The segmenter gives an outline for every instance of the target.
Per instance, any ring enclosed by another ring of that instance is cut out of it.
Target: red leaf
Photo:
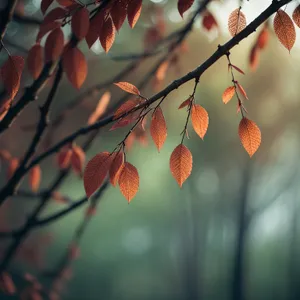
[[[41,178],[41,169],[39,165],[35,165],[34,167],[30,169],[29,176],[29,184],[33,192],[37,192],[38,188],[39,189]]]
[[[69,147],[65,147],[58,153],[57,157],[57,161],[59,168],[64,169],[68,168],[70,165],[71,161],[72,151]]]
[[[100,33],[99,35],[101,44],[106,53],[109,51],[113,44],[115,39],[115,28],[112,20],[111,17],[108,17],[104,22]]]
[[[190,105],[192,99],[190,96],[188,99],[182,102],[178,108],[179,109],[181,109],[185,107]]]
[[[81,10],[76,11],[72,17],[71,24],[72,31],[77,38],[79,40],[83,39],[87,34],[88,33],[90,21],[89,20],[89,11],[85,8],[79,9]]]
[[[195,0],[178,0],[178,5],[177,3],[179,13],[183,19],[183,14],[193,5],[194,1]]]
[[[235,93],[235,87],[233,86],[231,86],[227,88],[226,89],[223,94],[222,97],[223,103],[226,104],[231,100]]]
[[[300,5],[298,5],[295,9],[292,15],[293,20],[298,27],[300,27]]]
[[[75,47],[76,48],[69,48],[63,55],[62,62],[64,71],[65,71],[70,82],[74,87],[78,89],[81,87],[85,80],[87,75],[88,69],[87,63],[85,58],[83,54],[79,49]]]
[[[98,103],[97,106],[93,112],[90,116],[88,120],[87,124],[90,125],[94,124],[105,112],[109,104],[111,97],[110,91],[109,93],[108,91],[103,94]]]
[[[188,148],[182,144],[179,144],[174,150],[171,155],[170,160],[170,169],[173,176],[177,182],[181,188],[183,184],[190,175],[192,170],[192,166],[193,162],[192,155]]]
[[[101,32],[104,20],[104,16],[103,13],[98,13],[95,17],[91,19],[89,29],[87,34],[85,38],[89,48],[91,48],[94,43],[95,43],[99,36],[100,31]]]
[[[87,165],[84,171],[84,186],[87,197],[89,197],[102,185],[109,170],[111,162],[111,157],[109,153],[110,152],[102,152],[93,157],[87,164]]]
[[[59,4],[60,5],[66,7],[76,4],[75,0],[56,0]]]
[[[140,16],[142,8],[142,0],[130,0],[128,4],[127,12],[127,16],[128,22],[131,28],[134,28]]]
[[[163,113],[160,107],[157,107],[152,116],[152,118],[150,128],[150,132],[153,140],[158,150],[159,152],[165,142],[167,135],[167,129],[166,124]]]
[[[119,177],[119,184],[120,190],[123,195],[127,200],[129,202],[133,199],[137,192],[139,188],[139,175],[137,169],[131,164],[127,162],[126,161]]]
[[[76,174],[82,175],[82,173],[85,161],[85,153],[81,147],[75,145],[72,149],[71,164],[73,169]]]
[[[237,71],[242,74],[245,75],[245,74],[241,69],[236,66],[232,64],[231,63],[231,67],[232,67]]]
[[[117,86],[123,90],[127,92],[132,94],[140,96],[140,92],[137,87],[132,84],[131,84],[127,82],[120,82],[116,83],[113,83]]]
[[[248,153],[250,157],[252,157],[259,147],[261,143],[261,134],[260,130],[256,124],[252,121],[244,117],[241,121],[239,125],[239,136],[243,146]]]
[[[57,21],[53,21],[45,24],[41,24],[39,32],[36,39],[36,42],[39,43],[43,37],[43,36],[47,34],[48,32],[60,27],[61,25],[61,23]]]
[[[42,25],[44,25],[50,22],[58,20],[65,18],[65,17],[68,13],[68,11],[63,8],[59,7],[57,7],[50,11],[45,17]]]
[[[191,118],[193,127],[195,131],[199,136],[202,140],[203,139],[207,131],[209,123],[209,119],[207,111],[201,106],[197,104],[193,104],[195,105],[192,105]]]
[[[119,151],[119,152],[113,155],[113,159],[110,168],[109,173],[110,181],[113,186],[116,186],[117,183],[122,170],[124,165],[124,155],[123,151]]]
[[[44,15],[47,10],[51,4],[52,4],[54,0],[42,0],[41,3],[41,10],[43,14]]]
[[[33,78],[36,79],[38,78],[43,68],[43,48],[39,45],[41,44],[35,44],[30,50],[28,54],[27,61],[28,69]]]
[[[218,28],[218,24],[216,20],[212,14],[208,11],[207,11],[203,18],[202,23],[203,27],[208,31],[212,30],[215,26],[216,27]]]
[[[114,24],[117,31],[119,31],[123,24],[126,18],[127,14],[127,1],[119,0],[117,0],[113,5],[113,6],[111,9],[110,14],[112,18]]]
[[[7,179],[10,179],[11,178],[18,167],[19,165],[19,160],[16,158],[12,158],[9,162],[7,173]]]
[[[64,47],[64,36],[62,31],[59,27],[51,32],[47,38],[45,45],[45,62],[48,62],[55,61],[59,58],[63,51]]]

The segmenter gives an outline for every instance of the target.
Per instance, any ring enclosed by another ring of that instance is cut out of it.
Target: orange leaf
[[[63,58],[62,61],[64,70],[66,73],[69,80],[74,87],[78,89],[81,87],[85,80],[87,75],[88,69],[87,63],[85,58],[83,54],[79,49],[75,47],[76,48],[70,48],[63,54]]]
[[[169,67],[169,61],[164,61],[158,68],[155,75],[157,80],[161,81],[165,79],[167,71]]]
[[[286,48],[290,51],[292,48],[295,42],[296,38],[296,34],[295,27],[292,20],[291,19],[288,14],[281,9],[279,9],[276,14],[274,20],[274,30],[279,40],[285,48]]]
[[[112,18],[114,24],[117,31],[119,31],[123,24],[126,18],[127,14],[127,5],[126,1],[118,0],[119,1],[115,1],[112,8],[111,9],[110,14]]]
[[[252,121],[244,117],[243,117],[241,121],[240,120],[239,128],[238,130],[240,139],[243,146],[248,153],[250,157],[252,157],[259,147],[261,143],[261,134],[260,130],[256,124]]]
[[[57,191],[53,191],[51,195],[52,198],[57,202],[62,204],[66,204],[69,203],[69,200],[59,192]]]
[[[131,99],[122,104],[121,105],[116,111],[114,114],[114,118],[112,119],[116,119],[118,118],[124,114],[128,113],[140,103],[134,99]]]
[[[34,167],[30,169],[29,176],[29,184],[33,192],[37,192],[38,188],[39,189],[41,178],[41,169],[39,165],[35,165]]]
[[[193,162],[192,155],[188,148],[182,144],[179,144],[174,150],[171,155],[170,160],[170,169],[173,176],[177,182],[181,188],[183,184],[190,175],[192,170],[192,166]]]
[[[118,153],[114,154],[112,163],[110,167],[109,173],[110,181],[113,186],[116,186],[117,183],[122,170],[124,165],[124,155],[123,151],[119,151]]]
[[[0,150],[0,159],[5,161],[9,161],[12,157],[10,153],[6,150],[2,149],[4,150]]]
[[[61,23],[57,21],[53,21],[45,24],[41,24],[40,27],[40,29],[36,39],[36,41],[38,44],[41,40],[48,32],[60,27],[61,25]]]
[[[201,106],[196,104],[192,105],[191,118],[193,127],[195,131],[199,136],[202,140],[203,139],[207,131],[209,123],[209,117],[207,111]]]
[[[65,9],[60,7],[56,7],[47,14],[44,18],[43,24],[46,24],[53,21],[59,20],[65,18],[65,17],[68,13],[69,12]]]
[[[109,93],[108,91],[104,93],[100,99],[95,110],[94,111],[90,116],[87,123],[88,125],[92,125],[93,124],[103,115],[107,108],[109,104],[111,96],[110,91]]]
[[[12,158],[9,162],[7,173],[7,179],[10,179],[11,178],[18,167],[19,165],[19,160],[16,158]]]
[[[43,49],[39,44],[35,44],[30,50],[28,54],[27,61],[28,69],[33,78],[36,79],[38,78],[43,68]]]
[[[70,165],[71,161],[72,151],[69,147],[65,147],[58,153],[57,157],[57,161],[59,168],[64,169],[68,168]]]
[[[127,15],[128,22],[131,28],[134,28],[140,16],[142,8],[142,0],[132,0],[128,2]]]
[[[99,35],[101,44],[106,53],[109,51],[113,44],[115,39],[115,28],[112,20],[111,17],[108,17],[104,22]]]
[[[64,45],[64,36],[62,31],[61,28],[57,28],[51,32],[47,38],[45,45],[45,62],[55,61],[59,58],[63,51]]]
[[[41,3],[41,10],[43,14],[44,15],[49,7],[53,2],[55,0],[42,0]]]
[[[179,13],[183,19],[183,14],[193,5],[194,1],[195,0],[178,0],[178,4],[177,5]]]
[[[264,49],[268,43],[269,39],[269,32],[267,28],[267,26],[265,26],[261,31],[258,37],[257,42],[257,47],[260,49]]]
[[[191,101],[191,97],[188,98],[188,99],[182,102],[178,108],[179,109],[181,109],[185,107],[190,105]]]
[[[160,107],[157,107],[153,113],[150,128],[150,132],[153,140],[158,150],[159,152],[165,142],[167,135],[167,129],[166,124],[163,113]]]
[[[79,40],[83,39],[87,34],[88,32],[90,23],[89,18],[89,11],[84,7],[75,12],[73,16],[72,15],[71,25],[72,31],[77,38]]]
[[[254,71],[257,69],[259,62],[259,54],[260,54],[256,45],[253,45],[255,46],[251,49],[249,61],[250,67],[251,70]]]
[[[228,28],[231,35],[232,36],[234,36],[243,30],[246,26],[246,18],[243,12],[242,12],[239,7],[238,9],[235,9],[230,15],[228,21]]]
[[[299,28],[300,26],[300,5],[298,5],[295,9],[292,15],[292,17],[295,23]]]
[[[236,66],[232,64],[231,63],[231,67],[232,67],[237,71],[242,74],[245,75],[245,74],[241,69]]]
[[[90,24],[88,32],[85,38],[89,48],[91,48],[94,43],[95,43],[99,36],[99,34],[101,31],[104,19],[103,14],[104,13],[98,13],[90,20]]]
[[[83,168],[85,161],[85,153],[81,147],[75,145],[72,149],[71,164],[73,169],[76,174],[82,175]]]
[[[127,200],[129,202],[133,199],[137,192],[139,188],[139,175],[137,169],[131,164],[127,162],[126,161],[119,177],[119,184],[120,190],[123,195]]]
[[[226,104],[231,100],[235,93],[235,87],[233,86],[231,86],[227,88],[226,89],[223,94],[222,97],[223,103]]]
[[[238,88],[241,94],[248,100],[249,100],[248,96],[247,96],[246,92],[242,86],[237,82],[236,83]]]
[[[124,127],[132,123],[136,118],[132,115],[127,115],[129,116],[126,116],[117,121],[110,129],[110,131],[115,130],[115,129]]]
[[[88,162],[84,171],[84,186],[87,197],[89,197],[102,185],[109,170],[111,161],[111,157],[109,153],[110,152],[101,152],[95,156]]]
[[[140,95],[140,92],[137,87],[132,84],[131,84],[127,82],[116,82],[118,83],[113,83],[123,90],[129,93],[136,95]]]

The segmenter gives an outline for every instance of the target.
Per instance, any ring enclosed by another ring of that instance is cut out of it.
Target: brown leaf
[[[124,152],[122,151],[117,152],[119,153],[113,154],[113,159],[110,167],[109,172],[110,181],[113,186],[116,186],[117,183],[122,170],[124,165]]]
[[[37,192],[39,188],[41,180],[41,169],[39,165],[35,165],[34,167],[30,169],[29,174],[29,184],[33,192]]]
[[[60,169],[65,169],[69,167],[71,162],[72,151],[69,147],[65,147],[58,153],[57,158],[57,162]]]
[[[179,13],[183,19],[183,14],[193,5],[194,1],[195,0],[178,0],[178,4],[177,5]]]
[[[238,129],[240,139],[243,146],[248,153],[250,157],[252,157],[259,147],[261,143],[261,134],[260,130],[256,124],[252,121],[244,117],[243,117],[239,125],[239,131]]]
[[[88,32],[85,38],[89,48],[91,48],[94,43],[95,43],[99,36],[100,31],[101,33],[103,23],[104,21],[104,14],[102,13],[98,13],[90,20],[90,24]]]
[[[41,44],[35,44],[30,50],[28,54],[27,61],[27,63],[28,69],[33,78],[36,79],[38,78],[43,68],[43,48],[39,45]]]
[[[159,152],[165,142],[167,135],[167,128],[163,113],[161,108],[157,107],[153,113],[150,128],[150,132],[153,140],[158,150]]]
[[[89,11],[87,10],[88,9],[84,7],[76,11],[72,17],[71,24],[72,31],[79,41],[80,40],[81,40],[87,35],[89,28],[90,23],[89,18]]]
[[[131,28],[134,28],[140,16],[142,8],[142,0],[131,0],[128,2],[127,15],[128,22]]]
[[[203,139],[207,131],[209,123],[209,117],[207,111],[201,106],[197,104],[193,104],[192,106],[191,117],[193,127],[196,133],[198,134],[201,139]]]
[[[84,186],[87,197],[89,197],[102,185],[109,170],[111,162],[111,157],[109,152],[101,152],[95,156],[88,162],[84,171]]]
[[[188,99],[182,102],[178,108],[179,109],[181,109],[185,107],[190,105],[192,99],[190,96]]]
[[[85,153],[83,149],[81,147],[74,145],[72,149],[71,162],[72,167],[75,173],[80,175],[81,177],[83,169],[85,161]]]
[[[41,40],[48,32],[60,27],[61,26],[61,22],[55,21],[50,22],[45,24],[42,24],[40,25],[40,29],[36,39],[37,44],[38,42],[39,44]]]
[[[119,0],[118,0],[114,2],[113,6],[110,11],[110,14],[112,18],[114,24],[117,31],[119,31],[123,24],[126,18],[127,14],[127,1]]]
[[[246,26],[247,22],[246,23],[246,18],[243,12],[242,12],[239,7],[238,9],[235,9],[230,15],[228,21],[228,28],[231,35],[232,36],[234,36],[243,30]]]
[[[295,23],[299,28],[300,26],[300,5],[298,5],[295,9],[292,15],[292,17]]]
[[[119,178],[119,184],[120,190],[123,195],[127,200],[129,202],[133,199],[137,192],[139,188],[139,175],[137,169],[131,164],[127,162],[125,162],[120,175]]]
[[[68,13],[69,12],[65,9],[60,7],[56,7],[47,14],[44,18],[43,25],[44,23],[44,25],[53,21],[60,20],[64,18]]]
[[[231,86],[227,88],[226,89],[223,94],[222,97],[223,103],[226,104],[231,100],[235,93],[235,87],[233,86]]]
[[[88,120],[87,124],[90,125],[94,124],[105,112],[109,104],[111,97],[111,95],[109,91],[108,91],[103,94],[98,103],[97,106],[93,112],[90,116]]]
[[[99,35],[100,41],[103,48],[106,53],[109,51],[113,44],[115,39],[115,28],[112,20],[111,17],[108,17],[104,22]]]
[[[47,38],[45,45],[45,62],[48,62],[55,61],[59,58],[63,51],[64,47],[64,36],[62,31],[61,28],[57,28],[51,32]]]
[[[118,83],[113,83],[117,86],[123,90],[129,93],[136,95],[140,95],[140,92],[137,87],[130,83],[126,82],[116,82]]]
[[[49,7],[53,2],[55,0],[42,0],[41,3],[41,10],[43,14],[44,15]]]
[[[177,182],[181,188],[183,184],[190,175],[192,170],[192,166],[193,162],[192,155],[188,148],[182,144],[179,144],[174,150],[171,155],[170,160],[170,169],[173,176]]]
[[[292,48],[295,42],[296,38],[296,34],[295,27],[292,20],[291,19],[288,14],[281,9],[279,9],[276,14],[275,16],[273,26],[274,24],[274,30],[279,40],[285,48],[286,48],[290,51]]]
[[[85,58],[83,54],[78,48],[74,47],[75,48],[69,48],[63,55],[62,62],[64,71],[65,71],[70,82],[74,87],[78,89],[81,87],[85,80],[87,75],[88,69],[87,63]]]
[[[245,75],[245,73],[238,67],[232,64],[231,63],[231,67],[232,67],[237,71],[242,74]]]

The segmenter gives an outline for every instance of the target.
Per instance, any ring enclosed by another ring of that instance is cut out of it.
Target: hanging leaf
[[[201,139],[203,139],[207,131],[209,123],[209,117],[207,111],[201,106],[197,104],[193,104],[192,106],[191,117],[193,127],[196,133],[198,134]]]
[[[183,14],[193,5],[194,1],[195,0],[178,0],[178,4],[177,5],[179,13],[183,19]]]
[[[240,73],[244,75],[246,74],[241,70],[241,69],[236,66],[232,64],[230,66]]]
[[[249,60],[250,68],[253,72],[254,71],[257,69],[259,62],[259,54],[260,54],[256,45],[255,44],[251,50]]]
[[[55,61],[59,58],[63,51],[64,45],[64,36],[62,31],[61,28],[57,28],[51,32],[47,38],[45,45],[45,62],[48,62]]]
[[[72,151],[73,150],[68,147],[65,147],[58,153],[57,158],[57,162],[60,169],[65,169],[69,167],[71,162]]]
[[[150,128],[150,132],[153,140],[158,150],[159,152],[165,142],[167,135],[167,128],[163,113],[161,108],[157,107],[153,113]]]
[[[55,29],[60,27],[61,26],[61,22],[55,21],[53,21],[45,24],[41,24],[39,32],[37,36],[36,41],[38,43],[40,43],[41,39],[49,32]]]
[[[39,45],[41,44],[35,44],[30,50],[28,54],[27,61],[27,63],[28,69],[31,75],[34,79],[37,79],[41,73],[41,72],[43,68],[43,48]]]
[[[228,28],[231,35],[231,36],[235,36],[236,35],[243,30],[246,26],[247,25],[246,18],[243,12],[242,12],[239,7],[238,9],[235,9],[230,15],[228,21]]]
[[[244,117],[243,117],[239,125],[239,131],[238,129],[240,139],[243,146],[248,153],[250,157],[252,157],[259,147],[261,143],[261,134],[260,130],[256,124],[252,121]]]
[[[82,174],[85,161],[85,153],[81,147],[75,145],[72,149],[71,162],[72,167],[75,173],[80,175],[81,176]]]
[[[75,12],[73,16],[72,15],[71,25],[72,31],[77,38],[78,40],[82,40],[87,34],[89,29],[90,20],[89,22],[89,11],[84,7]]]
[[[140,16],[142,8],[142,0],[131,0],[128,2],[127,15],[128,22],[131,28],[134,28]]]
[[[110,131],[115,130],[115,129],[125,127],[130,124],[135,120],[136,120],[135,115],[134,117],[131,113],[130,115],[124,117],[117,121],[110,129]]]
[[[84,186],[87,197],[89,197],[102,185],[109,170],[111,161],[111,157],[109,152],[101,152],[95,156],[88,162],[84,171],[84,177],[83,175],[84,182]]]
[[[296,38],[296,33],[295,28],[293,22],[287,13],[285,12],[281,9],[279,9],[276,14],[274,20],[274,30],[279,40],[285,48],[286,48],[290,51],[292,48],[295,42]]]
[[[181,109],[185,107],[190,105],[192,100],[192,99],[190,96],[188,99],[182,102],[178,108],[179,109]]]
[[[164,61],[158,68],[155,74],[155,78],[159,81],[163,81],[165,79],[167,71],[169,67],[169,61]]]
[[[248,96],[247,96],[246,92],[239,82],[236,81],[236,86],[237,84],[238,89],[243,96],[244,97],[248,100],[249,100]]]
[[[269,32],[267,26],[265,26],[261,31],[258,37],[257,42],[257,46],[259,49],[263,49],[267,46],[269,39]]]
[[[204,28],[208,31],[211,31],[214,27],[218,28],[219,27],[217,22],[213,15],[208,11],[207,11],[204,16],[202,20],[202,24]]]
[[[95,43],[99,36],[99,33],[101,33],[102,28],[104,20],[104,14],[100,12],[101,13],[96,14],[90,21],[90,24],[88,32],[85,38],[89,48],[91,48],[94,43]]]
[[[88,69],[87,63],[85,58],[83,54],[78,48],[74,47],[75,48],[69,48],[63,55],[62,62],[64,71],[65,71],[70,82],[74,87],[78,89],[81,87],[85,80],[87,75]]]
[[[123,90],[127,92],[132,94],[140,96],[140,92],[137,87],[132,84],[131,84],[127,82],[116,82],[118,83],[113,83],[117,86]]]
[[[182,144],[179,144],[174,150],[171,155],[170,160],[170,169],[173,176],[177,182],[181,188],[183,184],[190,175],[192,170],[192,166],[193,162],[192,155],[188,148]]]
[[[35,165],[34,167],[30,169],[29,174],[29,184],[33,192],[37,192],[38,188],[39,189],[41,178],[41,169],[39,165]]]
[[[99,35],[100,41],[102,46],[106,53],[109,51],[113,44],[115,39],[115,28],[112,20],[111,17],[108,17],[104,22]]]
[[[226,89],[223,94],[222,97],[223,103],[226,104],[232,99],[235,93],[235,87],[233,86],[231,86],[227,88]]]
[[[49,7],[53,2],[55,0],[42,0],[41,3],[41,10],[43,14],[44,15]]]
[[[108,91],[103,94],[98,103],[96,108],[90,116],[88,120],[87,124],[90,125],[94,124],[105,112],[109,104],[111,97],[110,91],[109,93]]]
[[[122,170],[124,165],[124,153],[123,151],[119,151],[119,152],[113,155],[113,159],[110,168],[109,173],[110,181],[113,186],[116,186],[117,183]]]
[[[123,195],[127,200],[129,202],[133,199],[137,192],[139,188],[139,175],[137,169],[131,164],[127,162],[125,162],[120,175],[119,178],[119,184],[120,190]]]
[[[300,26],[300,5],[298,5],[295,9],[293,13],[292,17],[295,23],[299,28]]]
[[[44,18],[43,25],[54,21],[63,19],[67,16],[68,12],[66,9],[59,7],[57,7],[50,11]]]
[[[114,25],[117,31],[119,31],[123,24],[126,18],[127,14],[127,1],[119,0],[118,0],[114,2],[113,6],[110,11],[110,14],[112,18]]]
[[[16,158],[12,158],[9,162],[8,168],[7,171],[7,179],[10,179],[11,178],[18,167],[19,165],[19,160]]]

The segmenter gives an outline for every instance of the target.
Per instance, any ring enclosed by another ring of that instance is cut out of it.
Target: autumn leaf
[[[112,155],[113,157],[113,159],[110,167],[109,172],[110,181],[113,186],[116,186],[117,183],[122,170],[124,165],[124,152],[122,151],[120,151]]]
[[[251,50],[250,53],[249,62],[250,68],[253,72],[254,71],[257,69],[259,62],[259,54],[260,54],[258,50],[258,47],[255,45],[254,45]]]
[[[51,196],[53,199],[54,200],[58,203],[63,204],[68,204],[70,201],[63,195],[59,192],[57,191],[53,191],[51,195]]]
[[[99,36],[99,33],[101,33],[102,28],[104,20],[103,13],[98,13],[90,20],[90,24],[88,32],[85,38],[89,48],[91,48],[94,43],[95,43]]]
[[[121,104],[121,106],[115,111],[113,119],[117,119],[118,118],[124,114],[128,113],[140,103],[138,101],[134,99],[131,99]]]
[[[150,132],[153,140],[158,150],[159,152],[165,142],[167,135],[167,128],[163,113],[161,108],[157,107],[153,113],[150,128]]]
[[[156,79],[160,81],[164,80],[166,76],[167,71],[169,67],[169,61],[164,61],[158,68],[155,74]]]
[[[264,27],[259,34],[257,41],[257,46],[259,49],[263,49],[267,46],[269,39],[269,32],[266,25],[265,27],[264,25]]]
[[[43,25],[54,21],[63,19],[68,13],[69,12],[65,9],[60,7],[56,7],[47,14],[44,18]]]
[[[84,175],[83,178],[84,182],[84,186],[87,197],[89,197],[102,185],[109,170],[111,162],[111,157],[109,152],[101,152],[95,156],[88,162],[84,171]]]
[[[300,5],[298,5],[293,12],[292,17],[295,23],[299,28],[300,26]]]
[[[73,86],[77,89],[81,87],[85,80],[87,75],[88,69],[87,63],[85,58],[83,54],[78,48],[74,47],[75,48],[69,48],[63,55],[62,61],[63,65],[63,68],[66,73],[69,80]]]
[[[235,87],[233,86],[231,86],[227,88],[226,89],[223,93],[222,98],[224,104],[226,104],[231,100],[235,93]]]
[[[55,61],[59,58],[63,51],[64,45],[64,36],[62,31],[61,28],[57,28],[51,32],[47,38],[45,45],[45,62]]]
[[[35,44],[30,50],[28,54],[27,61],[28,70],[33,78],[36,79],[38,78],[43,68],[43,48],[39,45],[41,44]]]
[[[292,48],[295,42],[296,38],[296,34],[295,27],[292,20],[291,19],[288,14],[281,9],[279,9],[276,14],[275,16],[273,26],[274,24],[274,30],[279,40],[285,48],[286,48],[290,51]]]
[[[41,10],[43,14],[44,15],[49,7],[53,2],[55,0],[42,0],[41,3]]]
[[[41,178],[41,169],[39,165],[35,165],[34,167],[30,169],[29,174],[29,184],[33,192],[37,192],[38,188],[39,189]]]
[[[77,11],[76,11],[72,17],[71,24],[72,31],[79,41],[80,40],[81,40],[87,35],[89,28],[90,23],[89,18],[89,10],[88,12],[87,8],[82,8]]]
[[[178,0],[178,4],[177,5],[179,13],[183,19],[183,14],[193,5],[194,1],[195,0]]]
[[[207,11],[204,16],[202,20],[202,24],[204,28],[208,31],[211,31],[214,27],[218,28],[218,24],[216,20],[212,14],[208,11]]]
[[[85,153],[81,147],[75,145],[72,147],[71,164],[73,169],[76,174],[82,175],[82,173],[85,161]]]
[[[71,162],[72,150],[72,149],[68,147],[65,147],[58,153],[57,158],[57,162],[60,169],[65,169],[69,167]]]
[[[76,2],[75,0],[56,0],[59,4],[60,5],[66,7],[68,7],[77,3]]]
[[[0,275],[0,283],[1,291],[8,294],[9,295],[13,295],[17,292],[16,287],[10,275],[6,272],[2,272]]]
[[[10,179],[13,175],[16,170],[19,166],[19,159],[15,158],[12,158],[9,162],[8,168],[7,171],[7,179]]]
[[[250,157],[252,157],[259,147],[261,143],[261,134],[260,130],[256,124],[252,121],[244,117],[243,117],[241,121],[240,121],[238,133],[242,144],[245,149],[248,153]]]
[[[110,11],[110,15],[111,15],[113,22],[117,31],[119,31],[123,24],[126,18],[127,14],[127,1],[118,0],[114,2],[113,6]]]
[[[131,114],[132,115],[125,116],[116,122],[110,129],[110,131],[115,130],[115,129],[124,127],[130,124],[135,120],[136,120],[135,116]]]
[[[250,99],[248,97],[245,90],[240,83],[236,81],[236,86],[237,84],[238,89],[243,96],[244,97],[248,100]]]
[[[228,28],[231,35],[231,36],[235,36],[236,35],[243,30],[246,26],[247,22],[246,23],[246,18],[243,12],[242,12],[239,7],[238,9],[235,9],[230,15],[228,21]]]
[[[96,108],[90,116],[88,120],[87,124],[90,125],[94,124],[105,112],[109,104],[111,96],[110,91],[109,93],[108,91],[103,94],[98,103]]]
[[[182,144],[179,144],[174,150],[171,155],[170,160],[170,169],[173,176],[177,182],[181,188],[183,184],[190,175],[192,170],[192,166],[193,162],[192,155],[188,148]]]
[[[118,83],[113,83],[117,86],[123,90],[127,92],[132,94],[137,95],[138,95],[139,97],[140,93],[137,87],[132,84],[131,84],[127,82],[116,82]]]
[[[182,102],[178,108],[179,109],[181,109],[185,107],[190,105],[191,103],[192,98],[190,96],[188,99]]]
[[[137,192],[139,188],[139,175],[137,169],[131,164],[127,162],[125,162],[120,175],[119,178],[119,184],[120,190],[123,195],[127,200],[129,202],[133,199]]]
[[[140,16],[142,8],[142,0],[130,0],[128,3],[127,12],[127,16],[128,22],[131,28],[134,28]]]
[[[42,24],[40,25],[40,29],[37,36],[36,41],[38,43],[40,43],[41,39],[49,32],[57,28],[60,28],[61,24],[61,22],[57,21],[53,21],[45,24]]]
[[[197,104],[193,104],[192,106],[191,115],[192,124],[195,131],[199,136],[202,140],[203,139],[207,131],[209,123],[209,117],[207,111],[201,106]]]
[[[103,48],[106,53],[109,51],[113,44],[115,39],[115,28],[112,20],[111,17],[108,17],[104,22],[102,26],[101,31],[99,35],[100,41]]]
[[[246,74],[238,67],[232,64],[230,64],[230,66],[240,73],[244,75]]]

